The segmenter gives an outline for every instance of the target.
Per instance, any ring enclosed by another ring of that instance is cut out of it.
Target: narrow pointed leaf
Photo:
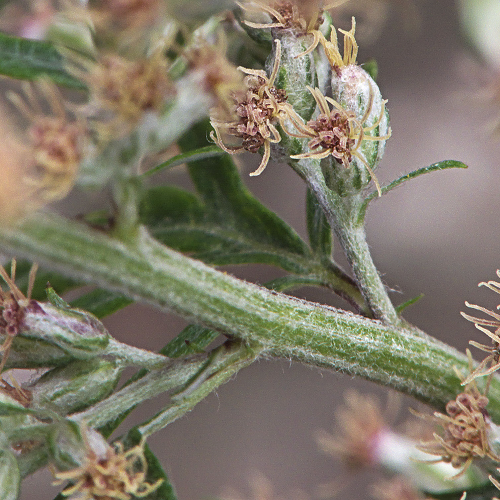
[[[382,194],[385,194],[407,181],[415,178],[421,175],[437,171],[453,168],[468,168],[468,166],[460,161],[450,160],[445,160],[433,164],[429,166],[420,168],[402,176],[383,187],[381,189]],[[361,213],[363,218],[369,202],[378,197],[378,193],[373,191],[365,200]]]
[[[52,43],[48,42],[27,39],[0,33],[0,74],[13,78],[27,80],[34,80],[43,76],[47,76],[57,84],[71,88],[84,90],[86,88],[83,83],[67,73],[64,68],[63,58],[58,52]]]
[[[226,153],[217,146],[206,146],[198,149],[177,155],[149,170],[142,174],[142,177],[146,178],[160,172],[186,163],[224,155]]]
[[[424,295],[423,293],[422,293],[417,296],[412,298],[396,307],[396,310],[399,314],[408,307],[414,304],[425,296]]]
[[[322,256],[330,257],[332,252],[332,234],[330,226],[322,209],[314,194],[308,189],[307,192],[306,203],[307,223],[307,227],[310,245],[314,252]]]
[[[193,162],[189,164],[189,172],[197,190],[206,208],[207,216],[209,220],[235,228],[253,240],[301,255],[308,255],[308,248],[295,231],[270,210],[265,207],[256,199],[252,195],[241,181],[239,173],[230,155],[224,155],[218,158],[208,158],[202,161]],[[184,152],[201,147],[206,146],[206,139],[211,129],[207,121],[195,126],[180,139],[179,145]]]

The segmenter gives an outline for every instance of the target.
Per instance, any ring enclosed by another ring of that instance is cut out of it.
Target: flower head
[[[480,393],[475,383],[473,382],[466,385],[464,391],[453,400],[449,401],[446,406],[446,414],[435,412],[433,416],[419,415],[424,418],[429,419],[441,426],[443,430],[441,435],[435,433],[433,440],[423,443],[419,446],[420,450],[432,455],[439,456],[438,461],[449,463],[456,468],[462,468],[455,477],[462,475],[472,463],[474,459],[487,457],[496,461],[500,461],[500,457],[495,454],[490,445],[488,434],[492,422],[486,409],[488,398]]]
[[[275,126],[278,122],[282,123],[291,111],[291,107],[287,102],[287,97],[285,91],[274,86],[274,82],[278,72],[281,53],[281,46],[279,40],[276,40],[276,54],[273,68],[270,77],[262,70],[247,69],[241,67],[237,68],[248,75],[245,79],[246,92],[236,93],[233,97],[234,101],[233,112],[237,119],[228,121],[217,117],[217,109],[212,112],[211,121],[215,134],[211,133],[212,139],[225,151],[230,154],[236,154],[245,151],[255,153],[264,146],[264,155],[258,168],[249,175],[253,176],[260,175],[265,168],[269,160],[271,143],[277,143],[281,141],[280,134]],[[241,146],[229,147],[224,144],[221,137],[222,134],[242,139]]]
[[[336,70],[336,71],[342,67],[356,64],[356,60],[358,52],[358,45],[355,39],[355,29],[356,25],[355,18],[352,16],[352,26],[350,31],[338,30],[340,32],[344,35],[343,55],[341,55],[339,47],[336,29],[332,27],[329,41],[321,34],[319,35],[319,39],[324,49],[327,58],[332,68]]]
[[[11,265],[11,276],[9,276],[3,266],[0,266],[0,275],[8,286],[7,292],[0,288],[0,308],[1,312],[0,323],[0,328],[6,336],[6,338],[0,348],[0,352],[4,352],[0,364],[0,373],[2,372],[8,357],[12,343],[15,337],[20,331],[25,311],[31,300],[31,294],[33,287],[38,266],[34,264],[31,269],[29,276],[29,283],[26,297],[15,284],[16,262],[13,258]]]
[[[360,120],[354,112],[341,106],[338,102],[331,98],[324,96],[318,88],[314,89],[308,87],[316,102],[319,110],[318,117],[305,123],[295,114],[289,116],[298,133],[292,135],[296,137],[309,138],[308,146],[311,151],[290,157],[294,159],[311,158],[321,159],[331,155],[347,169],[354,156],[360,160],[366,167],[380,192],[380,186],[371,168],[359,149],[363,141],[384,141],[390,137],[390,128],[389,134],[384,136],[370,135],[380,125],[385,113],[385,100],[383,101],[379,118],[370,126],[363,126],[372,111],[372,103],[367,106],[364,116]],[[330,110],[330,104],[334,107]]]
[[[243,22],[248,26],[254,28],[275,28],[283,30],[293,30],[299,36],[304,36],[309,35],[313,37],[313,41],[307,50],[296,56],[299,57],[307,54],[313,51],[319,43],[322,35],[319,30],[319,26],[324,22],[323,13],[326,11],[347,1],[348,0],[339,0],[323,5],[323,2],[317,0],[300,2],[287,0],[279,0],[271,2],[267,2],[256,0],[251,0],[237,4],[245,11],[250,14],[263,14],[267,15],[271,18],[271,22],[267,23],[259,23],[246,20]]]
[[[105,143],[128,134],[147,111],[160,112],[166,103],[175,93],[174,86],[168,76],[168,61],[165,55],[166,45],[162,44],[150,56],[133,60],[125,58],[116,54],[106,54],[101,56],[94,62],[74,54],[68,54],[71,64],[70,71],[87,84],[90,90],[89,102],[80,109],[81,113],[89,118],[91,126],[95,129],[100,140]]]
[[[40,80],[36,86],[37,91],[48,103],[50,107],[50,114],[44,113],[41,103],[33,88],[28,82],[23,87],[25,98],[16,93],[10,92],[8,97],[29,122],[27,133],[29,141],[29,160],[33,169],[24,179],[25,184],[32,188],[34,196],[42,203],[46,203],[64,198],[72,188],[76,179],[86,137],[86,127],[83,121],[70,118],[67,111],[62,97],[55,85],[48,80]]]
[[[471,340],[469,343],[475,347],[489,354],[465,380],[464,384],[468,383],[477,377],[483,376],[491,374],[500,368],[500,315],[483,307],[465,302],[467,307],[480,311],[491,317],[489,318],[480,318],[461,312],[462,316],[469,321],[473,322],[476,328],[486,334],[492,341],[492,345],[485,345]],[[477,286],[485,286],[499,294],[500,292],[500,283],[493,281],[482,282]],[[500,278],[500,270],[497,270],[497,274]],[[489,328],[493,328],[492,332]]]
[[[218,109],[220,114],[231,114],[232,108],[232,96],[236,93],[240,93],[245,91],[246,87],[243,82],[243,73],[226,58],[226,39],[221,35],[215,44],[210,44],[205,38],[195,39],[186,49],[183,54],[188,63],[189,69],[200,77],[200,82],[203,90],[213,96],[215,103],[214,108]]]
[[[376,483],[372,489],[373,497],[379,500],[424,500],[424,496],[403,476],[397,476],[388,480],[383,480]]]
[[[147,464],[144,452],[144,442],[125,451],[123,444],[119,442],[111,446],[96,431],[85,429],[83,435],[85,446],[85,452],[80,466],[68,471],[54,473],[56,486],[70,480],[73,484],[62,490],[62,495],[78,500],[108,500],[112,499],[129,500],[135,497],[143,498],[149,495],[157,489],[164,480],[160,479],[153,484],[146,483]]]
[[[371,465],[377,462],[377,447],[381,436],[389,430],[387,420],[382,411],[380,403],[371,395],[362,395],[355,391],[348,391],[345,396],[346,405],[339,409],[336,416],[341,432],[335,436],[321,430],[316,436],[316,440],[321,450],[328,454],[340,456],[349,466]]]

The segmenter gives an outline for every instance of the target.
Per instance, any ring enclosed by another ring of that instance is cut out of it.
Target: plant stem
[[[0,233],[0,247],[2,251],[39,261],[43,265],[79,279],[84,280],[177,313],[189,320],[202,324],[249,343],[258,342],[269,356],[295,359],[315,366],[332,369],[363,377],[397,389],[441,409],[460,392],[460,383],[453,370],[455,366],[465,374],[469,370],[466,357],[452,348],[414,329],[391,325],[280,294],[237,279],[163,246],[142,231],[140,244],[131,248],[101,233],[54,215],[39,214],[16,229],[3,229]],[[490,390],[490,414],[500,420],[500,383],[495,377]]]
[[[319,160],[304,159],[298,162],[293,162],[292,166],[307,183],[310,189],[314,193],[320,204],[330,225],[340,241],[359,287],[375,318],[379,319],[389,324],[399,325],[400,320],[372,259],[366,239],[361,212],[364,200],[359,193],[343,196],[338,194],[327,186]]]
[[[232,343],[232,345],[222,345],[212,353],[207,363],[197,375],[187,386],[183,391],[172,398],[172,404],[167,407],[156,415],[149,421],[140,426],[139,430],[143,436],[148,436],[161,429],[189,411],[199,402],[207,396],[215,389],[227,381],[242,368],[248,366],[257,358],[259,350],[251,349],[243,343]]]

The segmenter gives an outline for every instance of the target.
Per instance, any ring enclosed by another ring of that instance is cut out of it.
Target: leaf
[[[160,350],[160,353],[171,358],[175,358],[187,355],[201,352],[220,335],[219,333],[213,330],[196,325],[189,325],[181,331],[181,333]]]
[[[229,155],[225,155],[218,158],[208,158],[202,161],[193,162],[189,166],[189,172],[197,190],[206,208],[207,218],[222,225],[231,227],[246,235],[250,239],[284,250],[306,256],[310,251],[294,230],[270,210],[265,207],[256,199],[252,195],[241,181],[237,168]],[[179,140],[179,145],[184,152],[206,145],[206,138],[210,130],[209,122],[204,122],[195,126]]]
[[[396,307],[396,312],[399,314],[405,309],[410,306],[414,304],[425,296],[424,295],[423,293],[422,293],[417,296],[412,298]]]
[[[227,154],[217,146],[206,146],[198,149],[177,155],[149,170],[143,173],[141,177],[145,178],[153,175],[163,170],[166,170],[182,164],[214,157],[223,156],[221,155]]]
[[[193,257],[215,265],[250,263],[264,263],[278,266],[296,274],[309,273],[311,251],[296,232],[275,214],[264,206],[246,189],[232,160],[226,153],[215,158],[213,147],[205,147],[209,129],[208,122],[196,126],[178,142],[184,152],[178,158],[191,158],[189,170],[199,196],[197,196],[175,187],[163,186],[152,188],[143,195],[140,208],[141,222],[148,226],[155,237],[168,246],[189,254]]]
[[[453,168],[468,168],[468,166],[461,162],[453,160],[445,160],[433,164],[429,166],[420,168],[402,176],[392,182],[388,185],[381,188],[382,194],[385,194],[392,190],[406,181],[413,179],[421,175],[437,171]],[[378,192],[373,192],[366,198],[360,211],[360,216],[363,220],[369,202],[378,197]]]
[[[306,200],[307,227],[310,245],[314,252],[322,256],[330,257],[332,253],[332,235],[330,226],[322,209],[316,197],[309,188],[307,191]]]
[[[52,43],[48,42],[27,39],[0,33],[0,74],[17,79],[30,80],[34,80],[42,76],[47,76],[57,84],[76,89],[84,90],[86,88],[83,83],[67,73],[64,68],[63,58],[58,52]]]
[[[376,60],[372,58],[365,62],[365,63],[361,64],[361,66],[370,76],[375,82],[377,81],[378,73],[378,64]]]
[[[440,493],[441,492],[424,492],[433,496],[431,497],[437,500],[460,500],[462,497],[465,490],[467,494],[465,500],[490,500],[498,493],[498,489],[496,489],[490,481],[482,486],[466,489],[468,490],[461,489],[453,491]]]
[[[3,392],[0,392],[0,416],[6,416],[17,415],[21,414],[32,413],[32,410],[28,409],[23,406],[17,401],[12,398]]]

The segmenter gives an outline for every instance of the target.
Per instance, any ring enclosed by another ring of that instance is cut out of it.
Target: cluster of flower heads
[[[385,115],[384,100],[378,119],[369,126],[364,126],[373,109],[373,90],[369,81],[370,98],[363,117],[359,117],[353,110],[348,109],[316,88],[307,87],[317,104],[318,113],[314,119],[304,122],[289,102],[285,91],[275,86],[281,60],[281,47],[279,39],[275,39],[276,48],[273,67],[269,78],[264,71],[238,67],[240,71],[248,75],[245,79],[246,90],[233,93],[232,117],[227,118],[227,110],[214,109],[210,118],[216,134],[212,136],[219,146],[231,155],[246,151],[255,153],[263,146],[264,152],[260,166],[249,175],[259,175],[265,168],[270,158],[271,144],[280,142],[282,138],[277,128],[278,123],[284,133],[292,137],[309,139],[307,146],[309,151],[290,157],[294,159],[313,158],[319,159],[331,156],[347,169],[355,155],[365,165],[380,192],[380,188],[372,170],[360,150],[363,141],[384,141],[390,137],[390,128],[387,135],[381,137],[375,133]],[[270,28],[293,31],[296,36],[309,35],[313,37],[312,44],[296,57],[303,57],[321,44],[333,71],[338,72],[344,67],[355,66],[358,48],[355,38],[355,22],[353,17],[351,31],[338,30],[344,34],[343,56],[340,52],[336,31],[333,27],[328,41],[318,28],[322,18],[323,9],[318,8],[304,17],[295,3],[283,1],[268,4],[252,1],[240,5],[247,12],[263,12],[273,18],[273,23],[244,22],[252,28]],[[225,144],[234,138],[240,139],[240,144],[235,146]]]
[[[144,451],[144,442],[126,450],[120,441],[111,446],[95,431],[86,428],[83,433],[85,448],[81,465],[71,470],[54,472],[55,480],[54,484],[59,485],[69,481],[73,483],[62,490],[62,495],[77,500],[105,500],[109,499],[130,500],[134,498],[144,498],[156,491],[164,480],[160,479],[151,484],[146,481],[147,471],[147,463]]]

